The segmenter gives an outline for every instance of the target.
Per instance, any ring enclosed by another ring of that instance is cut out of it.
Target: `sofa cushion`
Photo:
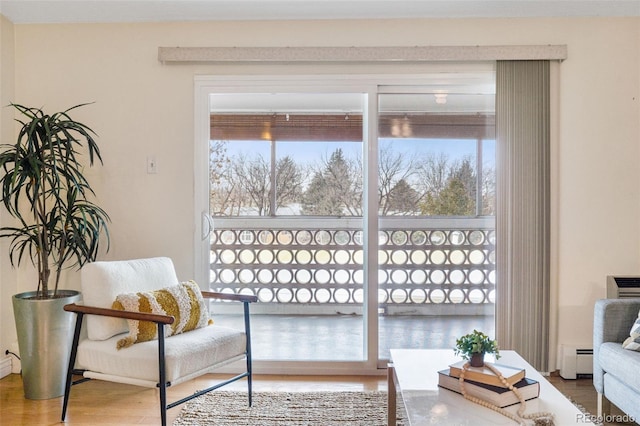
[[[623,348],[636,351],[640,351],[640,311],[637,317],[631,327],[630,334],[628,338],[622,343]]]
[[[154,258],[122,261],[94,262],[86,264],[81,270],[81,285],[84,305],[104,308],[111,308],[113,302],[118,295],[123,293],[155,290],[179,283],[171,258],[160,257]],[[85,320],[89,339],[96,340],[104,340],[128,331],[128,325],[125,319],[88,315]]]
[[[173,316],[175,320],[173,324],[164,327],[166,337],[186,332],[203,327],[212,323],[200,289],[194,281],[190,281],[173,286],[166,287],[158,290],[123,294],[117,296],[113,304],[114,309]],[[149,321],[127,320],[129,328],[129,334],[125,337],[119,339],[117,344],[118,350],[136,343],[157,339],[158,328],[156,324]]]
[[[620,343],[610,342],[601,344],[598,355],[598,361],[602,368],[607,374],[611,374],[617,377],[622,382],[631,388],[636,389],[640,389],[640,374],[635,374],[636,372],[640,371],[640,352],[625,350]],[[630,374],[632,371],[634,374]]]
[[[221,326],[213,325],[165,338],[166,379],[174,385],[201,371],[225,363],[227,359],[244,356],[246,348],[246,337],[244,332]],[[158,382],[158,341],[142,342],[120,350],[116,349],[116,342],[123,336],[115,336],[107,340],[101,341],[85,339],[79,343],[76,364],[77,368],[110,376],[109,380],[142,385],[151,385]],[[137,383],[137,381],[150,381],[152,384]]]

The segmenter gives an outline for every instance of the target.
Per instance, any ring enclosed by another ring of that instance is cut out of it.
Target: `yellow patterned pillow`
[[[165,326],[165,337],[196,329],[213,323],[209,316],[206,306],[199,287],[193,280],[173,286],[149,292],[142,292],[118,295],[112,305],[114,309],[174,316],[175,322],[169,326]],[[129,327],[129,335],[117,341],[117,349],[125,348],[136,343],[157,339],[157,324],[147,321],[127,320]]]

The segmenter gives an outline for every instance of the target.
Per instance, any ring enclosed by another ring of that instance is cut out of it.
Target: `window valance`
[[[556,60],[561,61],[567,58],[567,45],[496,45],[492,46],[396,46],[374,47],[215,47],[158,47],[158,61],[165,63],[242,62],[344,62],[417,62],[462,61],[517,60]]]

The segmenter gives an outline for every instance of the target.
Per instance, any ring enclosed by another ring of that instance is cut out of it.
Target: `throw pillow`
[[[635,321],[631,328],[630,332],[630,336],[623,342],[623,348],[636,351],[640,351],[640,311]]]
[[[162,288],[179,284],[180,282],[176,274],[172,259],[165,257],[150,258],[115,261],[98,261],[85,264],[81,270],[82,297],[85,305],[103,308],[110,308],[118,294],[157,290]],[[128,331],[128,325],[125,319],[94,315],[86,315],[85,320],[88,338],[92,340],[105,340]]]
[[[199,287],[194,281],[191,281],[153,291],[124,294],[118,295],[112,305],[113,309],[141,312],[173,316],[175,320],[173,324],[164,327],[166,337],[196,329],[213,323],[209,316],[206,306]],[[157,339],[157,324],[148,321],[127,320],[129,327],[129,336],[118,340],[117,349],[125,348],[136,343]]]

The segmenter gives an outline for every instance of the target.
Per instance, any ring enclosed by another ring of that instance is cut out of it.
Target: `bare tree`
[[[258,215],[262,216],[268,214],[270,210],[269,194],[270,188],[270,164],[261,156],[257,155],[250,159],[245,159],[240,156],[235,157],[233,163],[233,175],[238,180],[238,184],[250,202],[250,206],[255,208]]]
[[[415,157],[399,152],[393,151],[391,146],[388,145],[381,148],[379,152],[378,165],[378,194],[379,198],[378,203],[380,214],[385,215],[401,213],[397,208],[399,207],[398,201],[400,197],[404,197],[403,204],[415,197],[416,202],[419,197],[413,189],[414,194],[398,194],[399,191],[404,191],[410,189],[408,182],[415,173],[416,167]],[[409,211],[413,212],[417,208],[406,205]],[[391,200],[395,197],[395,201]]]
[[[423,201],[428,195],[432,197],[437,197],[444,188],[446,184],[448,176],[450,170],[449,165],[449,158],[444,152],[437,155],[433,154],[428,154],[422,158],[420,162],[416,167],[416,172],[418,176],[418,182],[415,188]]]
[[[483,166],[481,187],[482,193],[482,207],[481,211],[483,215],[495,215],[496,191],[496,177],[495,168]]]
[[[214,215],[232,215],[240,210],[242,206],[242,197],[237,181],[233,176],[232,160],[227,156],[227,141],[210,141],[209,160],[210,200],[210,212]]]
[[[231,215],[241,215],[244,208],[253,208],[258,216],[273,215],[277,208],[300,200],[302,191],[302,185],[304,174],[300,167],[289,156],[279,159],[276,164],[275,205],[272,201],[271,191],[273,190],[270,161],[259,155],[247,159],[244,155],[237,155],[227,163],[225,168],[216,172],[216,180],[212,178],[211,185],[212,210],[218,214]]]
[[[212,142],[210,162],[211,196],[211,209],[214,214],[229,215],[241,215],[246,208],[255,209],[255,213],[263,216],[276,214],[276,209],[296,203],[301,203],[303,214],[329,216],[362,215],[363,180],[362,157],[357,155],[351,158],[345,155],[342,149],[337,149],[327,158],[322,158],[313,168],[308,170],[288,156],[279,159],[275,166],[275,185],[272,184],[271,160],[258,156],[247,158],[240,155],[230,160],[226,154],[225,141]],[[385,146],[379,151],[378,180],[379,214],[384,215],[476,215],[477,190],[481,191],[481,214],[490,215],[495,213],[495,171],[490,167],[483,167],[479,189],[474,161],[470,156],[451,162],[445,153],[429,154],[419,157],[395,151],[389,146]]]

